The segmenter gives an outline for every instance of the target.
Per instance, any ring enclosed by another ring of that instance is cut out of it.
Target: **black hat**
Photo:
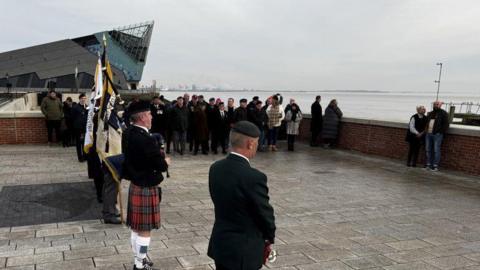
[[[260,132],[257,126],[252,123],[248,121],[239,121],[232,127],[232,131],[245,135],[252,138],[257,138],[260,136]]]
[[[141,101],[133,102],[131,103],[128,109],[129,114],[131,115],[142,112],[149,111],[150,111],[150,103],[146,101],[140,100]]]
[[[254,96],[253,99],[255,101],[259,100],[259,97],[258,96]]]
[[[244,99],[240,99],[240,103],[244,103],[248,102],[247,99],[243,98]]]

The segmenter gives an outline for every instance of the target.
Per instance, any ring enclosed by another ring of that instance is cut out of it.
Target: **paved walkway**
[[[444,172],[433,173],[418,169],[408,169],[401,164],[387,160],[371,158],[346,152],[318,149],[299,145],[297,152],[261,153],[252,163],[268,175],[271,197],[276,213],[278,231],[276,248],[279,254],[277,261],[268,268],[287,269],[375,269],[398,270],[431,269],[480,269],[480,185],[476,179]],[[0,269],[131,269],[131,254],[128,229],[122,226],[106,225],[97,219],[0,228]],[[212,261],[205,255],[213,219],[213,211],[208,192],[207,175],[209,166],[218,156],[187,156],[174,156],[171,177],[164,182],[164,200],[162,204],[162,228],[154,233],[150,254],[159,269],[213,269]],[[95,189],[86,176],[86,163],[77,163],[73,148],[37,146],[0,146],[0,187],[32,188],[31,185],[86,182],[90,183],[92,195]],[[63,208],[78,207],[79,200],[67,200]],[[86,199],[83,194],[79,193],[81,199],[94,200],[94,195]],[[122,184],[125,193],[127,182]],[[15,224],[14,216],[10,221]]]

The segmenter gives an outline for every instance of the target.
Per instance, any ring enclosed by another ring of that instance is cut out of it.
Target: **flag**
[[[106,43],[104,43],[104,51],[102,57],[103,85],[102,94],[100,101],[97,135],[97,152],[102,160],[105,160],[109,156],[121,154],[121,138],[122,132],[121,127],[118,123],[118,118],[115,109],[115,103],[118,92],[113,83],[113,74],[106,52]]]
[[[103,86],[102,65],[101,60],[99,55],[99,57],[96,68],[95,77],[95,84],[91,91],[89,103],[88,112],[86,131],[84,145],[83,149],[85,153],[88,153],[91,147],[93,146],[94,142],[93,134],[94,130],[94,124],[93,120],[95,112],[95,108],[96,100],[101,97],[103,90]]]

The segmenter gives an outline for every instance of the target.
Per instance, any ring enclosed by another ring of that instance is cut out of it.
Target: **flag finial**
[[[107,43],[106,45],[106,37],[104,33],[103,36],[103,44],[106,48]]]

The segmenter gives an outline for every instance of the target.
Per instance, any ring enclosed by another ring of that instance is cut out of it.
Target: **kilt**
[[[160,200],[159,187],[155,186],[151,187],[145,187],[137,186],[131,183],[130,183],[127,212],[127,218],[126,225],[137,231],[149,231],[153,229],[160,229]]]

